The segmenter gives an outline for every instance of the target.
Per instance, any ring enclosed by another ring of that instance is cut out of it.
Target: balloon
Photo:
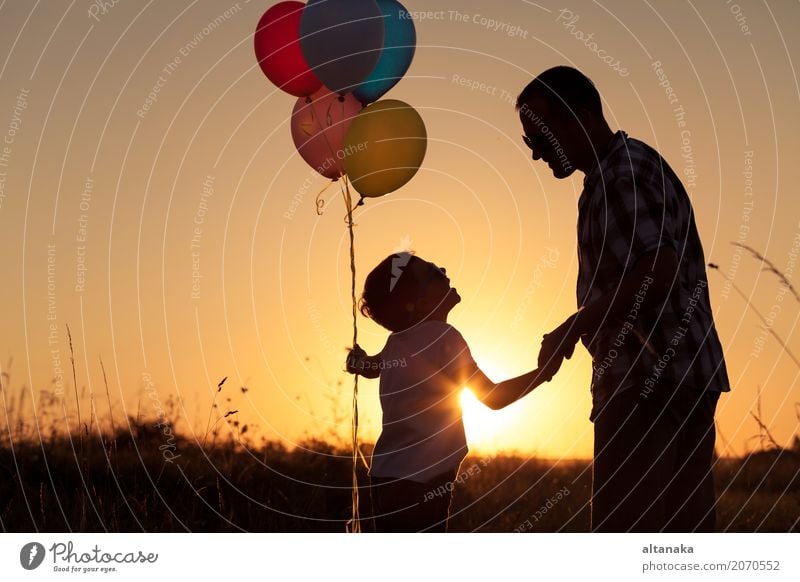
[[[304,9],[300,23],[300,44],[305,58],[318,78],[332,91],[342,94],[350,92],[371,73],[380,57],[384,38],[383,18],[375,0],[310,0]]]
[[[416,174],[425,156],[427,141],[427,134],[423,120],[413,107],[401,101],[388,99],[374,103],[363,109],[352,123],[345,139],[344,150],[346,154],[344,162],[347,175],[356,190],[364,197],[378,197],[393,191],[405,184]]]
[[[295,104],[291,120],[291,132],[294,143],[301,156],[310,166],[326,177],[335,180],[344,174],[344,142],[348,129],[362,107],[360,103],[350,94],[342,98],[323,87],[310,97],[310,101],[306,98],[299,98]]]
[[[297,1],[285,1],[274,5],[265,12],[259,21],[254,37],[254,45],[256,57],[263,72],[273,83],[283,90],[295,96],[308,96],[320,88],[321,82],[311,71],[303,55],[300,44],[299,33],[300,20],[305,4]]]
[[[353,92],[354,96],[364,104],[372,103],[381,97],[399,82],[408,69],[414,56],[416,43],[416,33],[413,19],[405,7],[396,0],[377,0],[378,5],[384,17],[384,44],[378,63],[367,78]]]

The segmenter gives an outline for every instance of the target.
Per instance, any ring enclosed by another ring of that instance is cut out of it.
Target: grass
[[[213,440],[205,446],[176,432],[167,440],[163,425],[131,417],[116,433],[83,433],[81,450],[78,435],[52,434],[39,440],[5,438],[0,446],[0,525],[5,532],[105,532],[223,532],[246,531],[271,532],[343,532],[351,514],[351,453],[346,447],[311,439],[292,451],[275,442],[243,443],[235,439]],[[589,462],[551,462],[539,459],[500,455],[493,457],[468,457],[461,468],[480,467],[455,488],[450,531],[511,532],[529,519],[528,531],[588,531],[591,472]],[[719,459],[715,468],[719,498],[719,530],[741,532],[800,531],[800,450],[758,452],[741,459]],[[362,491],[360,508],[365,532],[369,530],[369,493]],[[559,490],[569,492],[537,514]],[[360,464],[359,483],[366,483],[365,468]]]

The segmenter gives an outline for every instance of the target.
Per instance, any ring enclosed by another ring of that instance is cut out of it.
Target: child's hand
[[[365,359],[368,357],[366,352],[357,344],[350,350],[346,359],[346,369],[348,373],[355,374],[362,373],[367,366]]]

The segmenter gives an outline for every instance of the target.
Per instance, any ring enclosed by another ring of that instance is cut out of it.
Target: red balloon
[[[305,4],[298,1],[285,1],[274,5],[265,12],[259,21],[254,38],[254,45],[256,57],[264,74],[279,88],[295,96],[308,96],[320,88],[321,82],[310,69],[302,52],[299,39],[299,31],[300,21]]]

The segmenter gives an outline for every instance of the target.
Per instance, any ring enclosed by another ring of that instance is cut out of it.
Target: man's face
[[[534,97],[530,102],[522,104],[519,111],[520,119],[523,130],[523,139],[531,151],[533,160],[541,159],[546,162],[557,179],[567,178],[577,169],[575,155],[582,141],[580,138],[583,131],[573,114],[561,111],[561,108],[550,107],[546,101],[539,97]]]

